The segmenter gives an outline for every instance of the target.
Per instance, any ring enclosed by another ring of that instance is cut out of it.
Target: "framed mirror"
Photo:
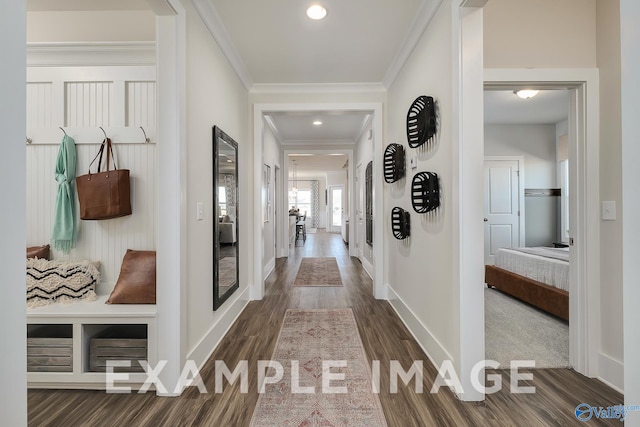
[[[214,243],[213,266],[213,309],[217,310],[239,286],[238,204],[238,145],[233,139],[218,127],[214,125],[213,132],[213,212],[216,212],[213,219],[213,237]]]

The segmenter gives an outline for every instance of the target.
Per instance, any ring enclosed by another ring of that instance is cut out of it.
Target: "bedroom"
[[[536,367],[569,367],[568,287],[569,282],[568,251],[569,238],[568,161],[568,136],[569,90],[543,90],[530,98],[521,98],[512,90],[487,90],[485,95],[485,262],[487,269],[485,296],[486,355],[488,359],[497,360],[501,365],[508,364],[508,360],[536,360]],[[505,325],[504,318],[518,319]],[[529,283],[533,279],[544,284]],[[505,248],[519,248],[516,252]]]

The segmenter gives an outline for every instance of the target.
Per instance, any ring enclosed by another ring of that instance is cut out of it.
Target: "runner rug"
[[[289,308],[286,313],[271,361],[281,364],[284,372],[281,380],[276,383],[265,382],[264,393],[260,394],[250,425],[256,427],[366,426],[373,427],[387,426],[378,396],[372,392],[371,372],[351,309],[294,310]],[[267,378],[277,375],[276,369],[270,368],[266,374]],[[323,393],[323,373],[325,386]]]
[[[310,257],[303,258],[294,282],[294,286],[343,286],[337,262],[335,257],[322,257],[318,258]]]

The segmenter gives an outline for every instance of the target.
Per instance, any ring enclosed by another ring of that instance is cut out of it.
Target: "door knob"
[[[488,222],[488,218],[484,218],[484,222]]]

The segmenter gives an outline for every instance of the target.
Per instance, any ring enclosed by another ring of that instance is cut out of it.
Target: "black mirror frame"
[[[236,239],[238,241],[238,220],[237,215],[239,202],[238,201],[238,179],[239,175],[238,170],[238,146],[237,142],[217,126],[214,126],[212,146],[213,150],[213,202],[212,211],[214,248],[213,255],[213,311],[217,310],[239,287],[239,244],[236,240],[235,248],[236,252],[236,282],[223,295],[219,295],[219,262],[220,246],[219,237],[220,229],[218,217],[215,213],[217,212],[218,201],[219,173],[219,146],[218,142],[220,139],[233,147],[236,153],[235,183],[236,187],[236,219],[234,223]]]

